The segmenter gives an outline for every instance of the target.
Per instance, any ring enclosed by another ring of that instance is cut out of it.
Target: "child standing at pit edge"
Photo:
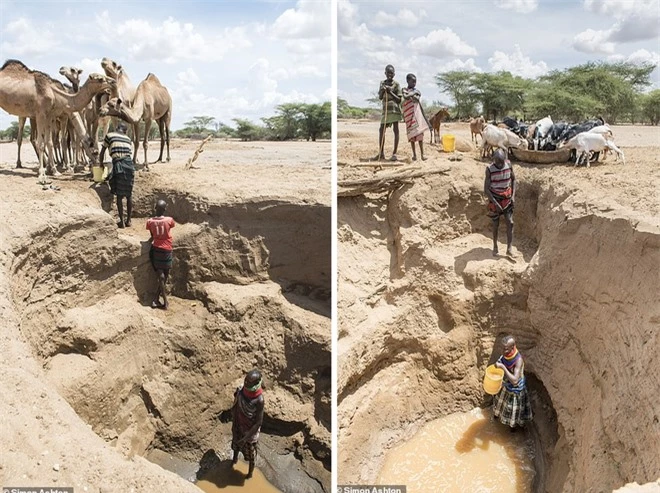
[[[402,94],[400,84],[394,80],[395,71],[393,65],[387,65],[385,69],[386,79],[380,83],[378,95],[379,99],[382,100],[382,113],[381,122],[379,130],[379,153],[375,159],[380,161],[385,159],[384,151],[385,133],[386,128],[392,125],[394,134],[394,149],[390,161],[397,161],[397,152],[399,140],[399,131],[398,122],[403,120],[400,106],[402,98]]]
[[[419,142],[421,160],[425,160],[423,148],[424,132],[431,128],[424,115],[420,101],[421,95],[420,91],[416,89],[416,76],[410,72],[406,77],[407,84],[407,88],[403,89],[403,114],[406,126],[408,140],[411,145],[413,157],[413,161],[417,160],[415,148],[415,142]]]
[[[175,225],[173,218],[164,215],[166,208],[166,202],[163,200],[158,200],[155,209],[155,217],[149,218],[146,224],[146,229],[150,231],[151,235],[152,243],[149,255],[152,265],[158,276],[158,287],[153,301],[150,307],[157,308],[168,309],[168,302],[166,292],[166,284],[173,261],[173,253],[172,236],[170,231]],[[162,295],[163,303],[159,302]]]

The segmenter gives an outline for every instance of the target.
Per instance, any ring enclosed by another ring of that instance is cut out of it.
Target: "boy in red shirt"
[[[170,217],[164,215],[166,207],[165,200],[158,200],[156,204],[155,211],[156,216],[149,219],[146,224],[146,229],[150,230],[152,242],[149,256],[153,267],[158,276],[158,287],[155,298],[150,306],[153,308],[159,308],[168,309],[168,304],[165,285],[169,275],[173,260],[173,255],[172,236],[170,231],[175,225],[174,220]],[[161,294],[163,298],[163,303],[159,303]]]

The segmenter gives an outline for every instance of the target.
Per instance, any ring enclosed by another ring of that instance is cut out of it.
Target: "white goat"
[[[501,148],[508,156],[508,148],[512,147],[527,149],[527,142],[517,135],[509,130],[497,127],[493,125],[488,124],[484,126],[482,133],[482,157],[486,157],[486,153],[490,148],[495,147]]]
[[[589,160],[591,152],[600,152],[606,149],[616,152],[617,158],[621,157],[623,165],[625,162],[625,158],[623,153],[612,141],[605,138],[602,134],[589,132],[584,132],[574,137],[567,142],[565,147],[567,148],[576,150],[576,158],[575,165],[577,166],[581,160],[583,155],[586,154],[586,168],[590,166]]]

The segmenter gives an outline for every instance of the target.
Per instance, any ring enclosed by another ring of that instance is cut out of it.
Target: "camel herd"
[[[157,123],[160,131],[161,143],[158,161],[162,161],[164,148],[167,144],[167,161],[170,161],[169,138],[172,109],[172,100],[166,87],[162,85],[155,75],[149,74],[135,89],[122,66],[105,57],[100,64],[105,74],[90,74],[84,84],[80,84],[81,69],[70,67],[62,67],[59,72],[71,83],[69,87],[45,73],[30,69],[18,60],[7,60],[0,69],[0,107],[8,113],[17,116],[19,120],[17,167],[21,167],[20,152],[25,121],[30,117],[31,139],[39,160],[39,183],[46,183],[46,161],[49,173],[58,175],[57,164],[68,172],[70,163],[83,164],[86,158],[91,166],[98,162],[98,129],[102,125],[104,136],[108,131],[111,117],[121,118],[133,127],[134,157],[136,163],[139,143],[139,122],[145,121],[143,145],[145,169],[148,169],[148,134],[154,119]]]

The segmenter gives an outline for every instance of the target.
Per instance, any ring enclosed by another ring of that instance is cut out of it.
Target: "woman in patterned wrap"
[[[249,469],[246,478],[251,478],[254,470],[260,429],[263,421],[264,409],[264,400],[263,393],[264,387],[261,373],[257,370],[253,370],[245,375],[244,385],[236,389],[232,413],[232,440],[231,447],[233,451],[232,465],[238,462],[239,451],[243,454],[244,459],[249,463]]]
[[[515,340],[512,336],[508,335],[502,339],[503,353],[494,365],[504,371],[504,378],[502,388],[494,398],[493,411],[494,416],[498,418],[502,424],[510,426],[513,432],[517,426],[523,426],[534,418],[533,416],[524,374],[524,361],[516,346]]]

